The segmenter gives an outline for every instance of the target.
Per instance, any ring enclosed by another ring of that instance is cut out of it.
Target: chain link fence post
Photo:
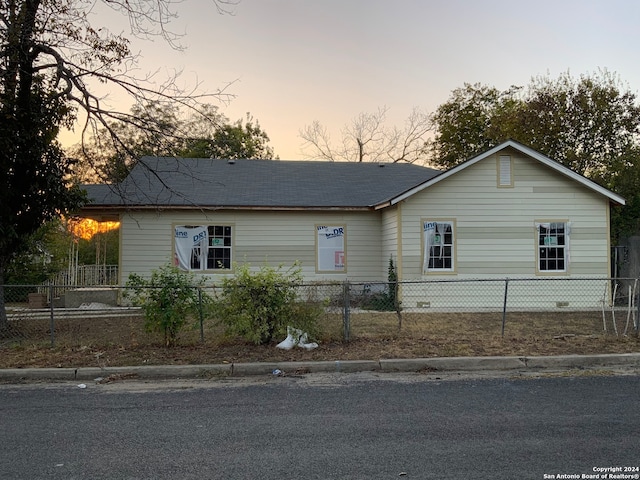
[[[54,307],[54,297],[53,284],[50,284],[48,290],[50,310],[50,342],[51,348],[55,348],[55,330]]]
[[[400,331],[402,328],[402,320],[401,297],[401,287],[400,283],[396,280],[390,284],[390,292],[393,288],[393,307],[396,313],[398,321],[398,330]]]
[[[199,315],[200,333],[200,339],[201,343],[204,343],[204,320],[203,303],[202,288],[198,286],[198,311]]]
[[[343,284],[343,338],[345,342],[350,342],[350,285],[347,279]]]
[[[640,337],[640,289],[638,289],[637,296],[636,304],[637,310],[636,312],[634,325],[636,338]],[[640,279],[636,279],[636,283],[640,281]]]
[[[502,337],[504,337],[505,331],[506,318],[507,306],[508,291],[509,279],[507,278],[505,279],[504,298],[503,305],[502,326]]]

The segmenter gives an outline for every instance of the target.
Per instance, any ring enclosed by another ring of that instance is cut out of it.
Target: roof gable
[[[545,165],[558,173],[575,181],[581,184],[587,188],[607,198],[615,204],[624,205],[626,203],[624,198],[566,167],[559,163],[524,145],[512,140],[509,140],[493,148],[431,178],[399,195],[386,204],[379,205],[378,208],[382,208],[387,205],[392,205],[402,201],[419,192],[487,158],[492,156],[498,152],[510,148],[514,149]]]

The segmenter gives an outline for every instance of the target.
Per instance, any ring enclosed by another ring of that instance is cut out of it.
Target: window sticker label
[[[345,226],[317,226],[317,271],[340,272],[345,271],[346,260],[345,247]]]

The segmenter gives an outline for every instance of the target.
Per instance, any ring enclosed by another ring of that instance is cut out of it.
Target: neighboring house
[[[131,272],[147,275],[154,269],[169,262],[216,279],[233,271],[234,262],[249,262],[255,269],[265,262],[272,265],[300,263],[307,281],[344,281],[367,282],[386,281],[389,258],[394,258],[399,280],[530,278],[534,277],[583,278],[610,277],[610,206],[625,204],[625,199],[514,140],[508,141],[445,172],[408,164],[347,163],[264,160],[187,159],[144,157],[121,184],[86,186],[91,202],[79,214],[99,220],[120,220],[120,280],[123,284]],[[404,299],[404,305],[418,302],[419,295],[414,299]]]

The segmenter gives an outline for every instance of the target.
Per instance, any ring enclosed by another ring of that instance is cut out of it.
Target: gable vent
[[[512,186],[512,167],[511,156],[507,155],[501,155],[499,158],[499,186]]]

